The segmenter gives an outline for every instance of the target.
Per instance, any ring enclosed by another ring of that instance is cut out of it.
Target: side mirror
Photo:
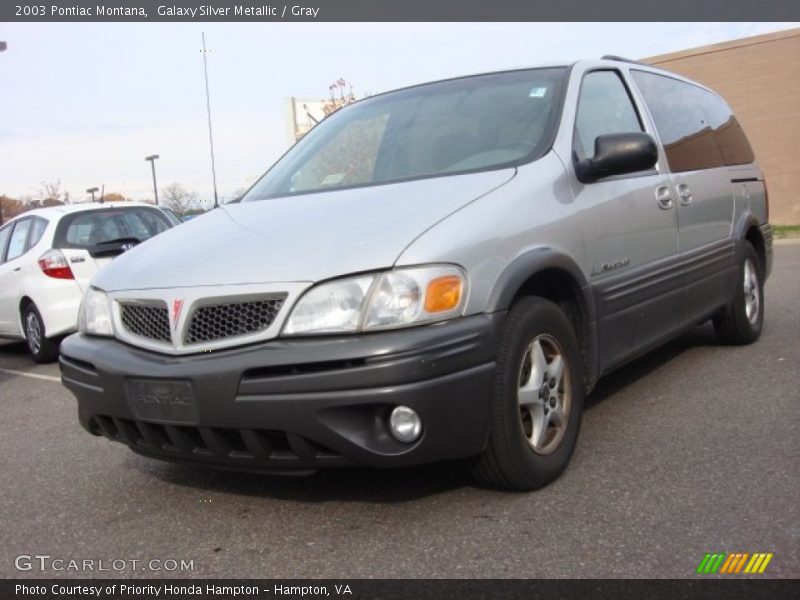
[[[595,140],[595,150],[594,157],[580,160],[576,163],[576,173],[580,182],[589,183],[610,176],[636,172],[654,167],[658,158],[658,152],[656,144],[652,137],[648,134],[640,132],[630,133],[610,134],[598,136]]]

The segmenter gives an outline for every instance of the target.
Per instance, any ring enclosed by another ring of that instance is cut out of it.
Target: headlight
[[[111,304],[107,295],[103,292],[95,288],[90,287],[87,291],[82,301],[79,313],[79,331],[85,334],[101,336],[114,336],[112,320]]]
[[[466,277],[462,270],[452,265],[401,269],[380,273],[337,280],[313,287],[296,304],[283,330],[284,335],[336,333],[345,333],[402,327],[456,317],[463,313],[466,297]]]

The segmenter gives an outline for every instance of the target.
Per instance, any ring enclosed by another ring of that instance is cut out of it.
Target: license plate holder
[[[194,391],[191,382],[183,380],[149,379],[128,379],[125,383],[125,391],[130,408],[137,419],[147,421],[175,424],[194,425],[199,421]]]

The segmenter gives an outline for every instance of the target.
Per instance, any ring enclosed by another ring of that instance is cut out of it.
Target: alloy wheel
[[[751,324],[755,324],[759,318],[760,298],[760,293],[757,272],[752,260],[749,257],[744,264],[744,276],[743,287],[745,302],[745,313],[748,320]]]
[[[542,334],[535,337],[529,345],[523,358],[520,369],[518,399],[521,425],[529,446],[538,454],[549,454],[556,450],[564,436],[568,424],[571,405],[571,391],[569,365],[565,359],[565,354],[557,340],[550,335]]]
[[[32,310],[26,316],[26,335],[29,347],[34,354],[38,354],[41,348],[42,339],[41,328],[37,315]]]

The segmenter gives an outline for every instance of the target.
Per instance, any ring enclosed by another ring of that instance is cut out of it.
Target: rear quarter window
[[[722,156],[723,163],[727,166],[752,163],[755,159],[754,154],[745,133],[725,101],[718,96],[706,90],[696,88],[701,92],[700,101],[701,109],[707,118],[714,133],[716,143]]]
[[[47,227],[48,223],[46,219],[39,217],[34,217],[27,244],[27,249],[34,247],[41,239]]]

